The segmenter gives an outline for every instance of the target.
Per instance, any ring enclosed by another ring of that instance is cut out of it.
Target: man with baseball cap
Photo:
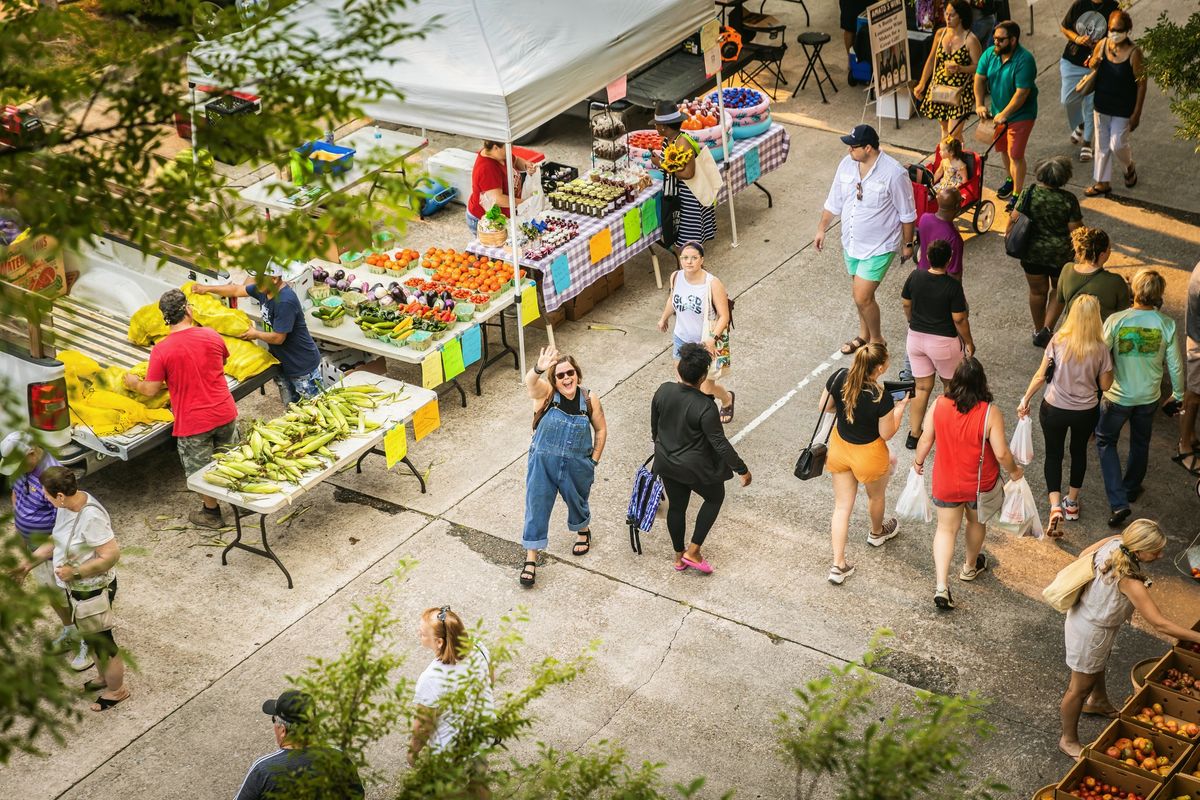
[[[845,264],[853,283],[853,298],[858,311],[860,323],[858,335],[843,344],[840,352],[848,356],[869,342],[883,342],[879,307],[875,299],[876,290],[899,250],[904,260],[913,256],[916,213],[912,189],[906,169],[890,156],[881,152],[878,134],[870,125],[860,124],[840,140],[850,148],[838,166],[816,232],[814,244],[818,252],[823,249],[826,230],[836,216],[841,218],[841,239]]]
[[[230,354],[220,334],[213,330],[195,325],[186,296],[178,289],[170,289],[160,297],[159,307],[170,332],[152,348],[145,380],[130,372],[123,378],[127,387],[146,396],[155,396],[165,387],[169,390],[171,408],[175,418],[173,432],[185,474],[190,475],[205,467],[211,460],[215,449],[238,442],[237,407],[224,376],[224,364]],[[196,526],[215,529],[224,525],[219,505],[215,498],[202,494],[202,507],[189,513],[188,520]]]
[[[272,261],[266,268],[261,284],[251,277],[244,284],[194,285],[193,291],[200,294],[207,293],[223,297],[250,297],[260,303],[264,330],[260,331],[252,327],[241,337],[252,341],[258,339],[266,342],[271,352],[280,362],[281,375],[277,380],[281,398],[285,405],[318,395],[324,388],[320,373],[321,355],[307,327],[302,306],[297,294],[283,279],[284,269]]]
[[[31,435],[24,431],[12,431],[0,441],[0,475],[12,478],[12,501],[14,524],[30,553],[50,539],[56,521],[57,511],[42,490],[41,476],[46,469],[59,465],[56,459],[35,443]],[[64,648],[78,636],[68,601],[55,580],[49,564],[41,564],[33,571],[40,585],[54,590],[52,596],[58,600],[51,603],[63,626],[53,643],[55,649]],[[93,664],[86,642],[80,639],[77,651],[72,655],[71,667],[78,672],[87,669]]]
[[[250,768],[234,800],[258,800],[262,798],[363,798],[364,789],[355,766],[345,754],[333,748],[306,745],[313,719],[314,704],[310,695],[297,690],[286,690],[276,699],[264,701],[262,711],[271,717],[278,750],[255,761]]]

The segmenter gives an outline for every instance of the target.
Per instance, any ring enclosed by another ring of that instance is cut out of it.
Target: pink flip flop
[[[688,567],[688,565],[684,563],[674,564],[673,569],[677,571],[685,571]]]
[[[693,568],[704,574],[712,574],[713,570],[712,566],[705,560],[702,560],[698,562],[691,560],[685,556],[680,558],[685,566]]]

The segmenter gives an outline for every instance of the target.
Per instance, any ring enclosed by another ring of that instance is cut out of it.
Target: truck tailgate
[[[46,340],[56,351],[70,349],[88,356],[104,365],[115,365],[127,369],[149,358],[150,348],[132,344],[128,340],[129,318],[94,306],[78,299],[67,296],[55,300],[51,314],[51,326],[46,332]],[[82,424],[73,426],[71,438],[79,444],[102,454],[126,460],[155,447],[170,437],[172,425],[167,422],[151,425],[138,425],[123,433],[104,437],[97,436],[90,428]],[[226,381],[235,399],[239,399],[262,386],[277,374],[277,367],[273,366],[241,383],[226,375]]]

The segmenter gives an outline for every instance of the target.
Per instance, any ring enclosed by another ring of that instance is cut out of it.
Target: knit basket
[[[477,238],[482,245],[492,247],[498,247],[503,245],[507,239],[507,232],[502,230],[498,231],[486,231],[481,228],[477,230]]]

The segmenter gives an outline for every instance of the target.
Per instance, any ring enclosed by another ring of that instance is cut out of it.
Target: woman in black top
[[[704,558],[700,549],[719,512],[724,499],[724,482],[737,472],[744,487],[751,483],[751,472],[726,438],[712,397],[700,391],[699,386],[706,379],[712,356],[701,344],[686,343],[681,346],[677,366],[679,382],[663,383],[654,395],[651,411],[651,433],[655,445],[653,471],[662,481],[668,501],[667,524],[675,552],[674,570],[683,571],[690,567],[704,574],[711,574],[713,568]],[[690,545],[684,549],[686,514],[692,491],[704,500],[698,513]]]
[[[1108,17],[1108,37],[1096,46],[1089,63],[1095,75],[1094,99],[1096,134],[1096,156],[1094,164],[1094,184],[1084,191],[1089,196],[1106,195],[1111,193],[1112,160],[1114,155],[1123,164],[1125,187],[1132,188],[1138,182],[1129,138],[1139,125],[1147,85],[1142,51],[1129,37],[1132,25],[1128,12],[1117,10]]]
[[[905,446],[912,451],[916,448],[921,432],[922,421],[934,386],[935,374],[942,379],[943,387],[947,386],[964,354],[970,356],[975,352],[962,282],[947,274],[946,268],[952,253],[950,245],[944,240],[934,240],[927,248],[929,270],[913,269],[902,288],[903,307],[908,321],[907,352],[916,386],[914,400],[910,409],[910,429]]]
[[[885,492],[890,470],[890,454],[886,442],[898,429],[908,402],[908,395],[898,401],[883,390],[879,381],[889,364],[886,345],[874,341],[856,351],[850,368],[837,371],[829,380],[821,396],[820,407],[823,412],[834,412],[836,423],[830,435],[826,467],[832,476],[835,498],[831,535],[834,560],[827,578],[832,583],[840,586],[855,570],[846,560],[845,554],[849,533],[849,522],[860,482],[866,486],[871,524],[867,543],[878,547],[898,534],[898,523],[894,518],[884,521]]]

